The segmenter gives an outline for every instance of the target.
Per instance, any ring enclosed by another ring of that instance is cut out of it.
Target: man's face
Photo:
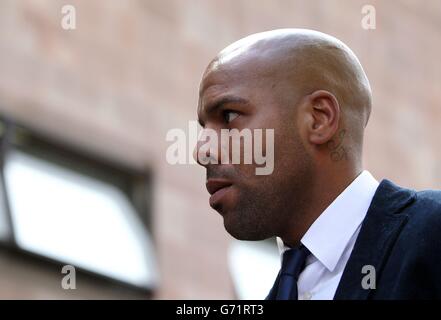
[[[204,129],[211,129],[217,131],[220,142],[220,129],[251,129],[251,133],[256,129],[274,129],[274,169],[270,175],[256,175],[256,167],[262,167],[254,162],[245,165],[242,155],[240,164],[221,164],[221,147],[210,148],[208,156],[217,160],[219,164],[201,164],[207,169],[207,188],[211,195],[209,205],[223,216],[225,229],[234,237],[241,240],[261,240],[274,236],[279,236],[287,230],[296,214],[295,209],[307,188],[307,183],[312,172],[310,159],[302,144],[296,123],[297,119],[295,102],[291,96],[286,81],[276,78],[273,72],[261,72],[251,64],[244,66],[209,66],[202,80],[198,108],[199,120]],[[264,137],[261,148],[265,154],[266,141]],[[199,141],[198,150],[205,141]],[[245,151],[241,143],[241,155]],[[231,139],[229,151],[231,154]]]

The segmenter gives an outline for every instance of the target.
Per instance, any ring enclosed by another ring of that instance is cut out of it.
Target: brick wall
[[[230,238],[224,231],[221,218],[208,207],[208,196],[204,187],[204,170],[195,166],[169,166],[165,160],[165,135],[168,129],[176,127],[186,128],[188,120],[195,119],[198,83],[205,66],[218,51],[233,41],[250,33],[282,27],[306,27],[329,33],[346,42],[359,57],[370,79],[374,95],[374,107],[365,141],[365,165],[379,179],[386,177],[404,185],[419,188],[441,188],[441,151],[439,139],[441,135],[441,92],[441,64],[439,59],[441,26],[441,4],[438,0],[414,1],[370,1],[377,13],[377,29],[368,31],[361,28],[361,8],[367,1],[273,0],[254,1],[250,0],[166,0],[69,0],[1,0],[0,5],[0,112],[8,115],[72,144],[138,168],[150,167],[155,175],[154,230],[157,243],[162,283],[156,298],[233,298],[233,289],[227,266],[227,251]],[[77,29],[69,32],[60,28],[61,6],[69,3],[76,7]],[[1,284],[2,278],[17,279],[23,276],[23,269],[1,268],[0,281],[0,297],[12,296]],[[22,283],[18,290],[30,297],[40,297],[32,287]],[[49,296],[57,296],[57,291],[50,291]]]

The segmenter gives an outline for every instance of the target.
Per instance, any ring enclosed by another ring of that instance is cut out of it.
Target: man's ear
[[[308,96],[308,107],[305,111],[309,113],[304,124],[306,125],[307,137],[310,143],[318,145],[324,144],[331,140],[338,129],[340,116],[340,107],[337,99],[333,94],[325,90],[318,90]]]

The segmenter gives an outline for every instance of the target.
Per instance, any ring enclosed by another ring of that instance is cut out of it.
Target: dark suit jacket
[[[358,237],[335,294],[334,299],[441,299],[441,191],[424,191],[418,192],[400,187],[388,180],[383,180],[378,187],[363,223]],[[374,267],[376,272],[376,289],[363,289],[362,280],[367,274],[361,272],[364,265],[370,265]]]

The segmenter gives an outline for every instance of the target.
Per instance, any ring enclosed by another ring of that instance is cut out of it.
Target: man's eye
[[[226,110],[223,112],[223,116],[226,123],[229,123],[239,116],[240,115],[236,112],[228,110]]]

